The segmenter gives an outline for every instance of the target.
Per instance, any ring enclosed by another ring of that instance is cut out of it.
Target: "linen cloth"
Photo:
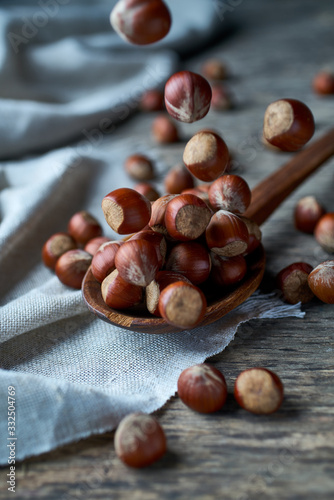
[[[76,210],[87,209],[101,221],[108,233],[100,208],[102,197],[111,190],[127,184],[128,180],[121,167],[125,152],[139,148],[135,137],[113,140],[113,129],[136,109],[139,95],[147,88],[161,85],[177,66],[179,56],[198,50],[213,37],[227,29],[215,10],[215,3],[204,0],[168,1],[173,17],[173,27],[169,37],[153,47],[139,49],[124,43],[109,26],[109,13],[114,2],[66,0],[39,1],[2,1],[0,9],[0,228],[0,464],[8,464],[7,436],[8,386],[16,387],[16,460],[39,454],[89,435],[113,429],[124,415],[132,411],[152,412],[162,406],[176,391],[177,378],[183,369],[223,350],[232,340],[239,324],[253,318],[274,318],[292,315],[302,317],[299,306],[285,306],[277,297],[256,294],[236,310],[212,325],[176,334],[156,335],[130,332],[107,324],[89,314],[79,292],[63,286],[52,273],[41,264],[40,254],[43,243],[52,233],[66,229],[66,222]]]

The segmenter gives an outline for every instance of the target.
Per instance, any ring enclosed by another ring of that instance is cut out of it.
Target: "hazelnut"
[[[183,164],[174,166],[172,169],[171,168],[165,177],[164,182],[165,192],[172,194],[179,194],[186,189],[190,189],[194,187],[194,180],[192,176]]]
[[[162,428],[158,422],[153,416],[142,413],[134,413],[126,416],[120,423],[115,433],[114,443],[117,456],[127,465],[131,467],[139,468],[147,466],[155,462],[165,454],[167,446],[165,434]]]
[[[298,262],[290,265],[280,271],[277,276],[277,284],[283,295],[284,300],[291,304],[295,304],[299,302],[306,303],[312,300],[314,296],[308,284],[308,276],[313,268],[309,264],[302,262]]]
[[[184,151],[183,158],[184,163],[190,172],[197,178],[205,182],[213,181],[218,177],[223,174],[227,167],[229,162],[229,151],[223,139],[216,133],[209,131],[200,131],[193,136],[187,144]]]
[[[182,281],[189,282],[189,281],[186,277],[179,273],[174,272],[165,270],[161,270],[163,271],[159,271],[154,279],[146,288],[146,303],[148,311],[152,314],[158,317],[162,317],[159,311],[159,301],[160,295],[163,289],[167,286],[178,281]]]
[[[165,226],[170,236],[175,239],[181,241],[194,240],[203,234],[211,218],[211,211],[205,202],[197,196],[190,194],[182,194],[174,197],[169,202],[166,207],[165,216]]]
[[[156,252],[158,260],[158,267],[162,269],[163,263],[164,265],[167,250],[167,246],[166,241],[162,233],[156,232],[150,229],[146,230],[143,230],[136,233],[130,237],[130,240],[135,240],[142,239],[147,241],[155,247]]]
[[[322,95],[334,94],[334,74],[332,74],[326,71],[322,71],[315,75],[315,76],[312,82],[312,85],[313,89],[317,94]]]
[[[63,284],[72,288],[80,289],[82,284],[83,279],[91,263],[92,259],[92,255],[80,249],[74,249],[66,252],[58,259],[55,267],[55,271],[58,278]]]
[[[243,255],[247,255],[254,251],[257,247],[258,248],[261,242],[262,238],[262,234],[260,228],[256,222],[246,217],[239,215],[239,218],[244,222],[247,227],[248,231],[248,245],[246,250]]]
[[[140,303],[142,299],[143,291],[142,287],[126,282],[119,274],[117,269],[114,269],[103,281],[101,287],[101,292],[104,302],[110,307],[117,310],[127,309]]]
[[[147,156],[140,154],[136,154],[129,156],[126,160],[124,165],[125,169],[129,176],[136,180],[143,181],[152,179],[154,176],[154,167],[153,163]]]
[[[324,262],[320,264],[309,274],[308,279],[308,283],[310,288],[315,295],[323,302],[330,304],[334,304],[334,260],[330,260]]]
[[[127,234],[141,230],[148,224],[151,214],[151,205],[148,199],[147,199],[135,190],[128,188],[120,188],[111,192],[102,199],[102,208],[106,221],[113,230],[119,234]]]
[[[84,248],[84,250],[94,256],[97,251],[102,244],[110,241],[111,240],[107,237],[101,236],[92,239],[88,241]]]
[[[101,245],[93,257],[91,265],[91,270],[93,275],[97,281],[102,282],[106,277],[109,274],[115,269],[115,257],[117,252],[119,248],[123,242],[119,241],[108,241]]]
[[[206,299],[202,291],[193,284],[182,281],[178,281],[169,285],[162,290],[159,300],[159,310],[162,317],[170,324],[179,329],[191,329],[198,325],[202,320],[205,314],[207,304]]]
[[[315,198],[314,196],[306,196],[299,200],[295,208],[294,213],[294,219],[295,227],[299,230],[306,233],[312,234],[314,230],[317,223],[320,219],[326,212],[326,211]]]
[[[183,242],[175,245],[171,250],[166,261],[165,269],[169,271],[173,271],[181,274],[187,278],[193,284],[197,285],[206,281],[210,275],[211,265],[211,259],[208,251],[204,246],[197,242]]]
[[[330,253],[334,253],[334,212],[328,213],[322,216],[316,225],[314,232],[315,237],[317,241],[322,247],[326,251]]]
[[[243,256],[239,255],[229,258],[223,257],[212,252],[211,255],[212,266],[211,275],[213,282],[219,286],[230,286],[235,284],[242,280],[246,274],[247,270],[247,266],[245,258]]]
[[[183,403],[192,409],[201,413],[211,413],[220,410],[225,403],[227,396],[227,387],[225,379],[222,373],[214,367],[208,364],[203,363],[188,368],[183,371],[179,377],[177,386],[178,388],[178,394]]]
[[[314,133],[315,127],[313,115],[309,108],[301,101],[294,99],[281,99],[272,103],[267,107],[264,118],[263,136],[271,144],[279,148],[284,151],[288,151],[292,152],[298,150],[310,140]]]
[[[170,200],[176,196],[174,195],[165,195],[156,200],[152,205],[151,213],[151,217],[149,223],[149,227],[154,231],[162,233],[162,234],[167,235],[167,230],[165,226],[165,216],[166,208]]]
[[[113,28],[125,41],[139,45],[145,45],[154,43],[162,39],[168,34],[171,24],[171,18],[168,8],[162,0],[119,0],[114,7],[110,15],[110,21]]]
[[[138,286],[146,286],[153,280],[159,269],[159,262],[157,254],[157,245],[143,239],[131,239],[125,242],[124,242],[118,250],[115,257],[115,266],[119,273],[119,274],[125,281]]]
[[[237,214],[241,214],[245,212],[249,206],[251,201],[251,191],[246,181],[241,176],[230,174],[226,174],[215,180],[211,185],[208,192],[210,203],[214,210],[224,209]]]
[[[230,212],[224,210],[220,210],[212,216],[206,230],[206,242],[211,251],[224,257],[231,257],[245,253],[248,246],[248,242],[249,236],[246,224],[236,215]]]
[[[168,116],[164,115],[159,115],[153,120],[152,125],[152,134],[157,143],[164,144],[173,143],[178,142],[179,138],[179,134],[178,129],[175,123]]]
[[[235,382],[234,393],[235,398],[239,405],[246,410],[252,413],[259,414],[270,414],[278,410],[282,403],[284,395],[283,385],[279,377],[273,372],[267,369],[258,367],[245,370],[239,374]]]
[[[61,255],[68,251],[76,248],[76,243],[72,237],[68,234],[63,232],[59,232],[54,234],[47,240],[43,246],[42,251],[42,259],[45,265],[46,266],[54,270],[57,261]]]
[[[86,211],[80,211],[72,216],[68,224],[68,232],[74,239],[78,243],[84,245],[90,240],[94,238],[102,235],[102,229],[98,221],[90,214]]]
[[[163,92],[157,89],[150,89],[142,94],[140,101],[139,106],[141,110],[147,112],[164,110],[164,96]]]
[[[213,84],[212,87],[212,92],[211,107],[213,110],[220,111],[228,110],[234,107],[232,96],[230,92],[225,85],[219,84]]]
[[[201,119],[207,114],[210,108],[212,93],[210,84],[201,75],[187,71],[181,71],[172,75],[168,80],[165,86],[165,105],[168,112],[172,117],[182,122],[191,123]]]
[[[150,201],[152,202],[157,200],[160,196],[159,192],[151,185],[148,183],[140,183],[135,185],[133,189],[144,196],[145,197]]]
[[[213,58],[208,60],[203,63],[201,71],[203,73],[204,77],[208,79],[209,80],[223,80],[227,78],[227,74],[228,74],[227,68],[224,62],[218,59]]]

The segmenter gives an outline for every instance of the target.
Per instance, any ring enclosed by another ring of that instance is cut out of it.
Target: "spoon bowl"
[[[293,156],[292,159],[264,180],[252,190],[252,201],[250,207],[244,215],[260,225],[265,221],[288,195],[327,160],[334,154],[334,129],[332,129],[309,146]],[[97,282],[89,268],[83,280],[82,289],[83,298],[89,310],[106,322],[132,331],[159,334],[181,331],[167,323],[164,319],[153,316],[142,306],[126,311],[116,311],[107,306],[101,296],[101,284]],[[216,321],[241,304],[254,293],[259,286],[263,277],[265,269],[265,254],[262,244],[254,252],[247,257],[247,273],[243,280],[233,287],[224,290],[216,288],[206,295],[208,300],[208,305],[203,319],[199,326],[207,325]]]

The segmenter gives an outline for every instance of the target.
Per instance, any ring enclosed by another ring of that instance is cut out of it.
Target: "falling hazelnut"
[[[280,99],[270,104],[267,108],[264,117],[264,124],[263,131],[264,137],[268,142],[284,151],[288,151],[292,152],[298,150],[308,142],[314,134],[315,126],[313,115],[309,108],[301,101],[294,99]]]
[[[110,15],[110,21],[112,26],[115,30],[125,41],[139,45],[145,45],[155,43],[163,38],[168,34],[171,24],[171,18],[168,8],[162,0],[119,0],[114,7]]]
[[[168,113],[174,118],[182,122],[191,123],[201,119],[207,114],[210,108],[212,93],[210,84],[201,75],[188,71],[181,71],[172,75],[168,80],[165,86],[165,103]]]
[[[209,182],[214,180],[224,173],[229,163],[229,151],[223,139],[217,134],[211,131],[200,131],[193,136],[186,145],[183,156],[184,163],[190,172],[197,178],[205,182]]]

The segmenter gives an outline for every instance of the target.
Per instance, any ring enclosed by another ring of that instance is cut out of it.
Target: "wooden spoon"
[[[334,154],[334,129],[332,129],[305,149],[294,155],[292,159],[264,180],[252,190],[252,202],[244,216],[252,219],[260,225],[265,221],[288,195],[329,158]],[[152,333],[165,333],[178,331],[175,327],[171,326],[164,320],[151,315],[147,311],[144,306],[127,311],[117,311],[110,308],[104,303],[101,294],[101,285],[97,282],[89,268],[83,281],[82,288],[83,297],[89,309],[100,318],[114,325],[134,331]],[[199,326],[207,325],[219,319],[245,301],[259,286],[265,270],[265,253],[262,245],[248,257],[248,270],[245,278],[236,286],[227,293],[223,291],[220,295],[208,299],[208,306],[204,318]]]

